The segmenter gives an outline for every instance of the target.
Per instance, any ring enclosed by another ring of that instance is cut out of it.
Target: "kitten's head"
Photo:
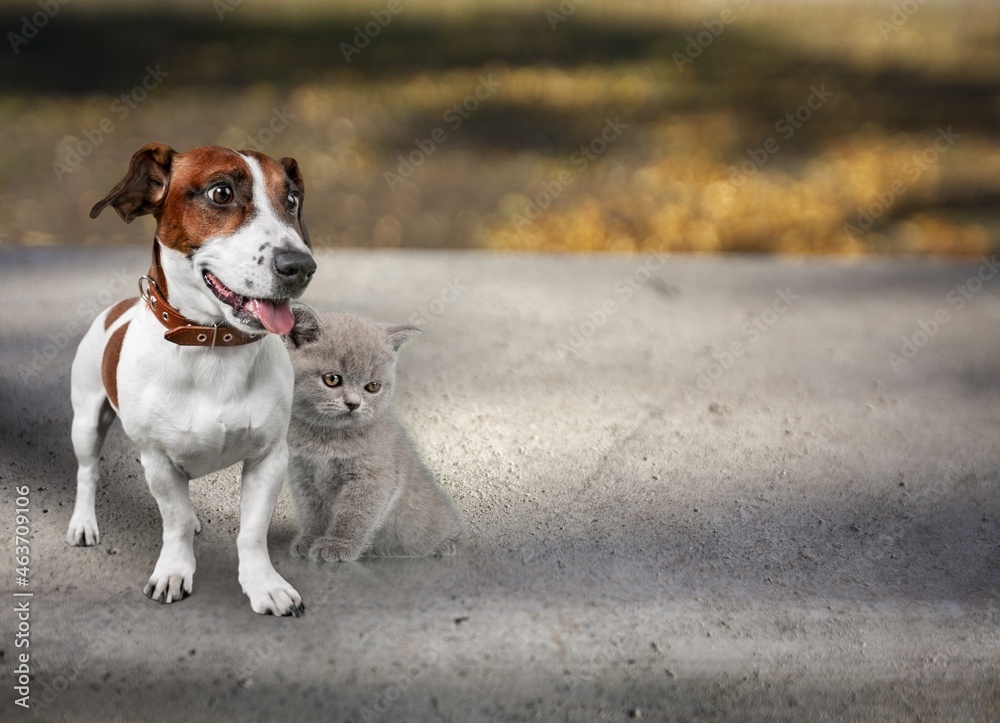
[[[295,373],[294,417],[318,426],[343,429],[362,427],[382,416],[390,409],[394,386],[397,354],[402,345],[421,330],[411,325],[382,325],[345,312],[318,314],[305,304],[293,304],[292,309],[297,323],[285,338]]]

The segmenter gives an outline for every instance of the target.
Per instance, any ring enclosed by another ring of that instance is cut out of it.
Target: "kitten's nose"
[[[316,268],[316,263],[310,254],[294,251],[278,252],[274,258],[275,269],[283,285],[287,288],[289,292],[293,293],[303,288],[309,283]]]
[[[352,412],[358,408],[361,405],[357,402],[346,401],[345,404],[350,412]]]

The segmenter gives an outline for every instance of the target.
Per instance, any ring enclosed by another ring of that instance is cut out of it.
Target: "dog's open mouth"
[[[259,325],[272,333],[283,335],[290,332],[295,322],[290,306],[290,300],[272,300],[246,297],[235,292],[227,287],[213,274],[207,270],[202,273],[206,284],[221,301],[231,307],[239,320],[252,326]]]

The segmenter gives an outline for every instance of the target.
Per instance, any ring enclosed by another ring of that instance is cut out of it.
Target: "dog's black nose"
[[[275,269],[283,285],[290,291],[297,291],[308,284],[316,268],[316,263],[310,254],[296,251],[278,252],[274,260]]]

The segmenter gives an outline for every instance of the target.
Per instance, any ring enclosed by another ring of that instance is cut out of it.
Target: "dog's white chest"
[[[192,404],[189,408],[190,414],[172,414],[139,432],[153,433],[164,446],[164,451],[175,467],[191,478],[195,478],[251,457],[257,457],[262,451],[270,449],[274,436],[271,432],[272,424],[256,415],[244,405],[238,408],[229,407],[224,414]]]
[[[119,370],[120,416],[126,434],[142,448],[157,448],[169,458],[175,467],[192,479],[266,453],[283,436],[288,423],[292,396],[293,374],[286,352],[277,337],[268,337],[252,345],[223,349],[190,349],[166,343],[149,343],[149,334],[162,334],[156,326],[137,319],[138,328],[127,336],[123,345]]]

